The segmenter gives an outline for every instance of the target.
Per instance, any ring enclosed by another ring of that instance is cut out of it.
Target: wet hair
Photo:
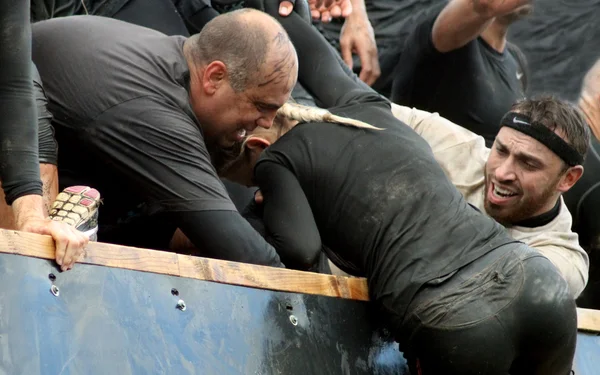
[[[208,64],[214,61],[221,61],[226,65],[231,87],[237,92],[243,91],[256,81],[257,75],[262,69],[270,49],[271,42],[264,26],[257,22],[250,21],[246,15],[257,10],[252,9],[241,9],[215,17],[205,25],[200,33],[192,36],[188,39],[190,47],[189,51],[194,62],[198,64]]]
[[[526,99],[518,101],[512,106],[511,111],[519,113],[529,117],[532,122],[536,122],[544,126],[559,135],[584,158],[588,150],[590,139],[590,131],[584,115],[578,107],[566,101],[561,100],[551,96],[543,96],[533,99]]]

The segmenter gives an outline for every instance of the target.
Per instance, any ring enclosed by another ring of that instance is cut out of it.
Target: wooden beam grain
[[[234,262],[189,256],[167,252],[95,242],[90,242],[86,247],[83,258],[77,263],[82,263],[176,276],[249,287],[280,291],[320,295],[355,300],[368,301],[368,290],[365,279],[342,277]],[[54,243],[50,237],[29,233],[0,229],[0,252],[53,260],[54,256]]]
[[[255,288],[296,293],[313,294],[331,297],[364,301],[369,301],[366,279],[327,275],[220,260],[196,257],[160,251],[123,246],[104,243],[91,242],[86,248],[83,258],[79,263],[111,267],[176,276],[226,284]],[[54,243],[50,237],[17,231],[0,229],[0,253],[14,254],[52,260],[54,259]],[[578,308],[578,330],[600,332],[600,311]]]
[[[596,332],[600,332],[600,311],[598,310],[587,309],[581,308],[577,308],[578,322],[578,329],[583,331]]]

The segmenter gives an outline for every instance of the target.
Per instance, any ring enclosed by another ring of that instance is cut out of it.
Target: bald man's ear
[[[202,79],[202,86],[206,94],[213,95],[223,84],[226,80],[227,76],[227,71],[226,67],[223,62],[219,61],[213,61],[207,65],[203,72]]]

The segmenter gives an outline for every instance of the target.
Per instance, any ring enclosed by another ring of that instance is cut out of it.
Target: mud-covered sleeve
[[[321,238],[310,206],[300,184],[293,173],[283,166],[273,161],[267,160],[258,163],[255,169],[255,179],[264,197],[263,217],[266,234],[278,253],[286,267],[306,270],[310,269],[317,263],[321,249]]]

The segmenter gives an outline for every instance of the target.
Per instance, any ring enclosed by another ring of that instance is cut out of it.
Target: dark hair
[[[237,93],[243,91],[255,80],[255,76],[260,72],[266,60],[270,45],[268,35],[265,31],[265,27],[258,22],[251,22],[243,15],[257,11],[252,9],[242,9],[217,16],[206,24],[200,33],[190,37],[191,45],[190,51],[195,63],[208,64],[217,60],[223,62],[227,68],[230,84]]]
[[[539,123],[561,136],[571,146],[580,154],[585,158],[588,150],[590,139],[590,131],[584,115],[578,107],[566,101],[561,100],[551,96],[543,96],[533,99],[524,99],[517,102],[513,105],[511,110],[527,116],[534,122]]]

